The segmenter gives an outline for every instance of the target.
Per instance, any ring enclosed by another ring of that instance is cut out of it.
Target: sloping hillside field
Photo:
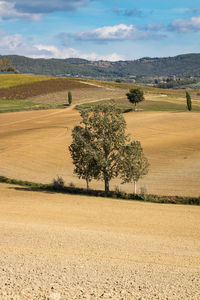
[[[33,80],[32,82],[30,77],[23,76],[23,82],[21,79],[21,84],[19,84],[21,77],[18,77],[18,75],[12,75],[16,79],[12,81],[10,79],[10,85],[9,87],[5,79],[5,88],[2,82],[0,92],[0,98],[7,99],[27,99],[27,98],[41,95],[45,95],[51,93],[62,91],[67,91],[76,89],[89,88],[91,87],[91,85],[85,84],[77,81],[64,78],[59,78],[36,76],[32,76]]]
[[[0,165],[0,174],[12,178],[31,180],[37,182],[50,182],[58,175],[62,176],[67,184],[71,182],[78,186],[85,186],[85,182],[78,179],[73,173],[73,166],[68,149],[71,142],[71,133],[73,126],[80,122],[79,112],[72,107],[69,108],[53,110],[10,113],[0,115],[0,156],[1,160]],[[182,195],[199,196],[200,174],[200,117],[198,112],[150,112],[131,112],[124,115],[127,122],[127,131],[132,137],[141,141],[145,152],[150,162],[150,169],[149,173],[143,180],[139,182],[138,186],[146,186],[148,193],[172,195]],[[116,179],[111,182],[111,187],[114,188],[117,184],[120,189],[127,191],[132,191],[132,187],[130,184],[124,185],[120,185],[120,180]],[[90,184],[92,188],[103,188],[103,183],[94,181]]]

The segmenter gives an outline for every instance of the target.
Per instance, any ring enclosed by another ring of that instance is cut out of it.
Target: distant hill
[[[90,61],[78,58],[60,59],[35,59],[22,56],[12,55],[6,56],[11,59],[14,67],[21,73],[27,73],[57,76],[80,77],[87,77],[97,79],[105,79],[128,78],[132,76],[174,76],[172,75],[181,76],[191,76],[200,77],[200,54],[186,54],[173,57],[157,58],[153,58],[147,57],[132,61],[119,61],[115,62],[103,61]],[[4,57],[0,55],[0,59]]]

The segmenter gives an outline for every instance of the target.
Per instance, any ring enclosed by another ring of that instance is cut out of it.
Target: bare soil
[[[108,99],[117,99],[121,97],[124,97],[125,94],[124,90],[107,88],[96,86],[98,85],[87,84],[83,82],[81,82],[79,88],[77,89],[73,89],[72,92],[72,100],[73,104],[78,104],[88,102],[98,101]],[[39,95],[34,97],[30,97],[26,99],[33,102],[47,104],[63,104],[68,103],[67,89],[63,90],[65,91],[54,92],[44,95]]]
[[[54,79],[49,78],[49,79],[41,81],[33,82],[5,88],[0,89],[0,98],[7,99],[26,99],[30,97],[36,97],[41,95],[45,95],[58,92],[63,91],[67,94],[68,91],[79,90],[89,89],[93,89],[94,87],[89,84],[83,83],[75,80],[64,78],[52,78]]]
[[[200,299],[200,208],[195,206],[165,205],[81,196],[26,191],[19,187],[0,184],[0,296],[0,300],[9,300],[13,299],[24,300],[34,300],[109,299],[117,300],[148,299],[172,300],[183,299]]]

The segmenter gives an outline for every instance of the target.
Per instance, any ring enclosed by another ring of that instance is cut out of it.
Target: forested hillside
[[[170,76],[174,75],[187,77],[192,76],[200,77],[200,54],[186,54],[173,57],[157,58],[151,58],[147,57],[132,61],[119,61],[115,62],[103,61],[90,61],[78,58],[60,59],[34,59],[26,57],[14,55],[8,56],[11,60],[15,69],[16,69],[21,73],[28,73],[58,76],[81,77],[89,77],[99,79],[129,78],[131,76]],[[1,60],[4,56],[0,56]]]

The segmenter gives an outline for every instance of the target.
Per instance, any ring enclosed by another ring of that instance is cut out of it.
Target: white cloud
[[[28,55],[30,56],[34,54],[40,55],[44,55],[47,54],[46,52],[42,51],[42,52],[37,49],[34,45],[32,45],[25,40],[21,34],[19,34],[7,35],[4,31],[0,30],[0,53],[3,54],[9,54]]]
[[[58,11],[72,11],[82,6],[83,6],[87,5],[89,1],[93,1],[91,0],[56,0],[58,1],[52,0],[42,0],[44,1],[38,0],[0,0],[0,17],[4,19],[12,19],[12,18],[16,19],[27,18],[36,21],[41,18],[41,15],[44,14],[52,13]]]
[[[75,35],[75,38],[79,40],[99,40],[103,41],[110,40],[121,40],[130,39],[136,31],[136,29],[134,25],[130,25],[120,24],[118,25],[110,26],[106,26],[102,27],[89,31],[85,32],[81,32]]]
[[[15,4],[11,2],[1,1],[0,2],[0,18],[4,20],[13,19],[17,19],[21,18],[30,19],[34,21],[38,21],[41,17],[41,14],[32,14],[30,13],[17,11],[16,7],[15,9]]]
[[[156,30],[155,25],[154,23],[154,28],[150,28],[152,29],[150,30],[147,28],[142,29],[133,25],[119,24],[120,25],[108,26],[101,27],[90,31],[81,32],[72,35],[66,34],[69,38],[74,38],[75,40],[82,41],[91,41],[99,43],[104,43],[113,41],[134,40],[140,40],[144,39],[146,40],[148,39],[157,40],[161,39],[165,37],[163,34],[153,33],[149,31],[157,31]],[[161,23],[157,28],[157,30],[162,28],[161,27]]]
[[[170,29],[170,30],[184,33],[195,32],[200,31],[200,16],[196,16],[198,17],[193,17],[189,19],[186,20],[182,19],[178,19],[172,22],[169,27]]]
[[[0,30],[0,53],[3,55],[10,55],[8,54],[21,55],[26,56],[34,58],[81,58],[89,60],[107,60],[111,61],[124,60],[125,57],[116,53],[110,53],[103,55],[101,55],[95,52],[85,53],[73,48],[59,48],[54,45],[45,45],[39,44],[41,45],[34,44],[29,41],[25,40],[21,34],[7,35],[4,31]]]
[[[48,58],[81,58],[89,60],[107,60],[112,61],[125,60],[125,57],[116,53],[114,53],[103,55],[98,54],[94,52],[86,53],[84,53],[76,49],[72,48],[65,48],[59,49],[58,47],[50,45],[35,45],[36,48],[40,51],[47,51],[47,53],[44,57],[44,54],[43,57]],[[42,57],[37,55],[36,55],[33,57]]]

